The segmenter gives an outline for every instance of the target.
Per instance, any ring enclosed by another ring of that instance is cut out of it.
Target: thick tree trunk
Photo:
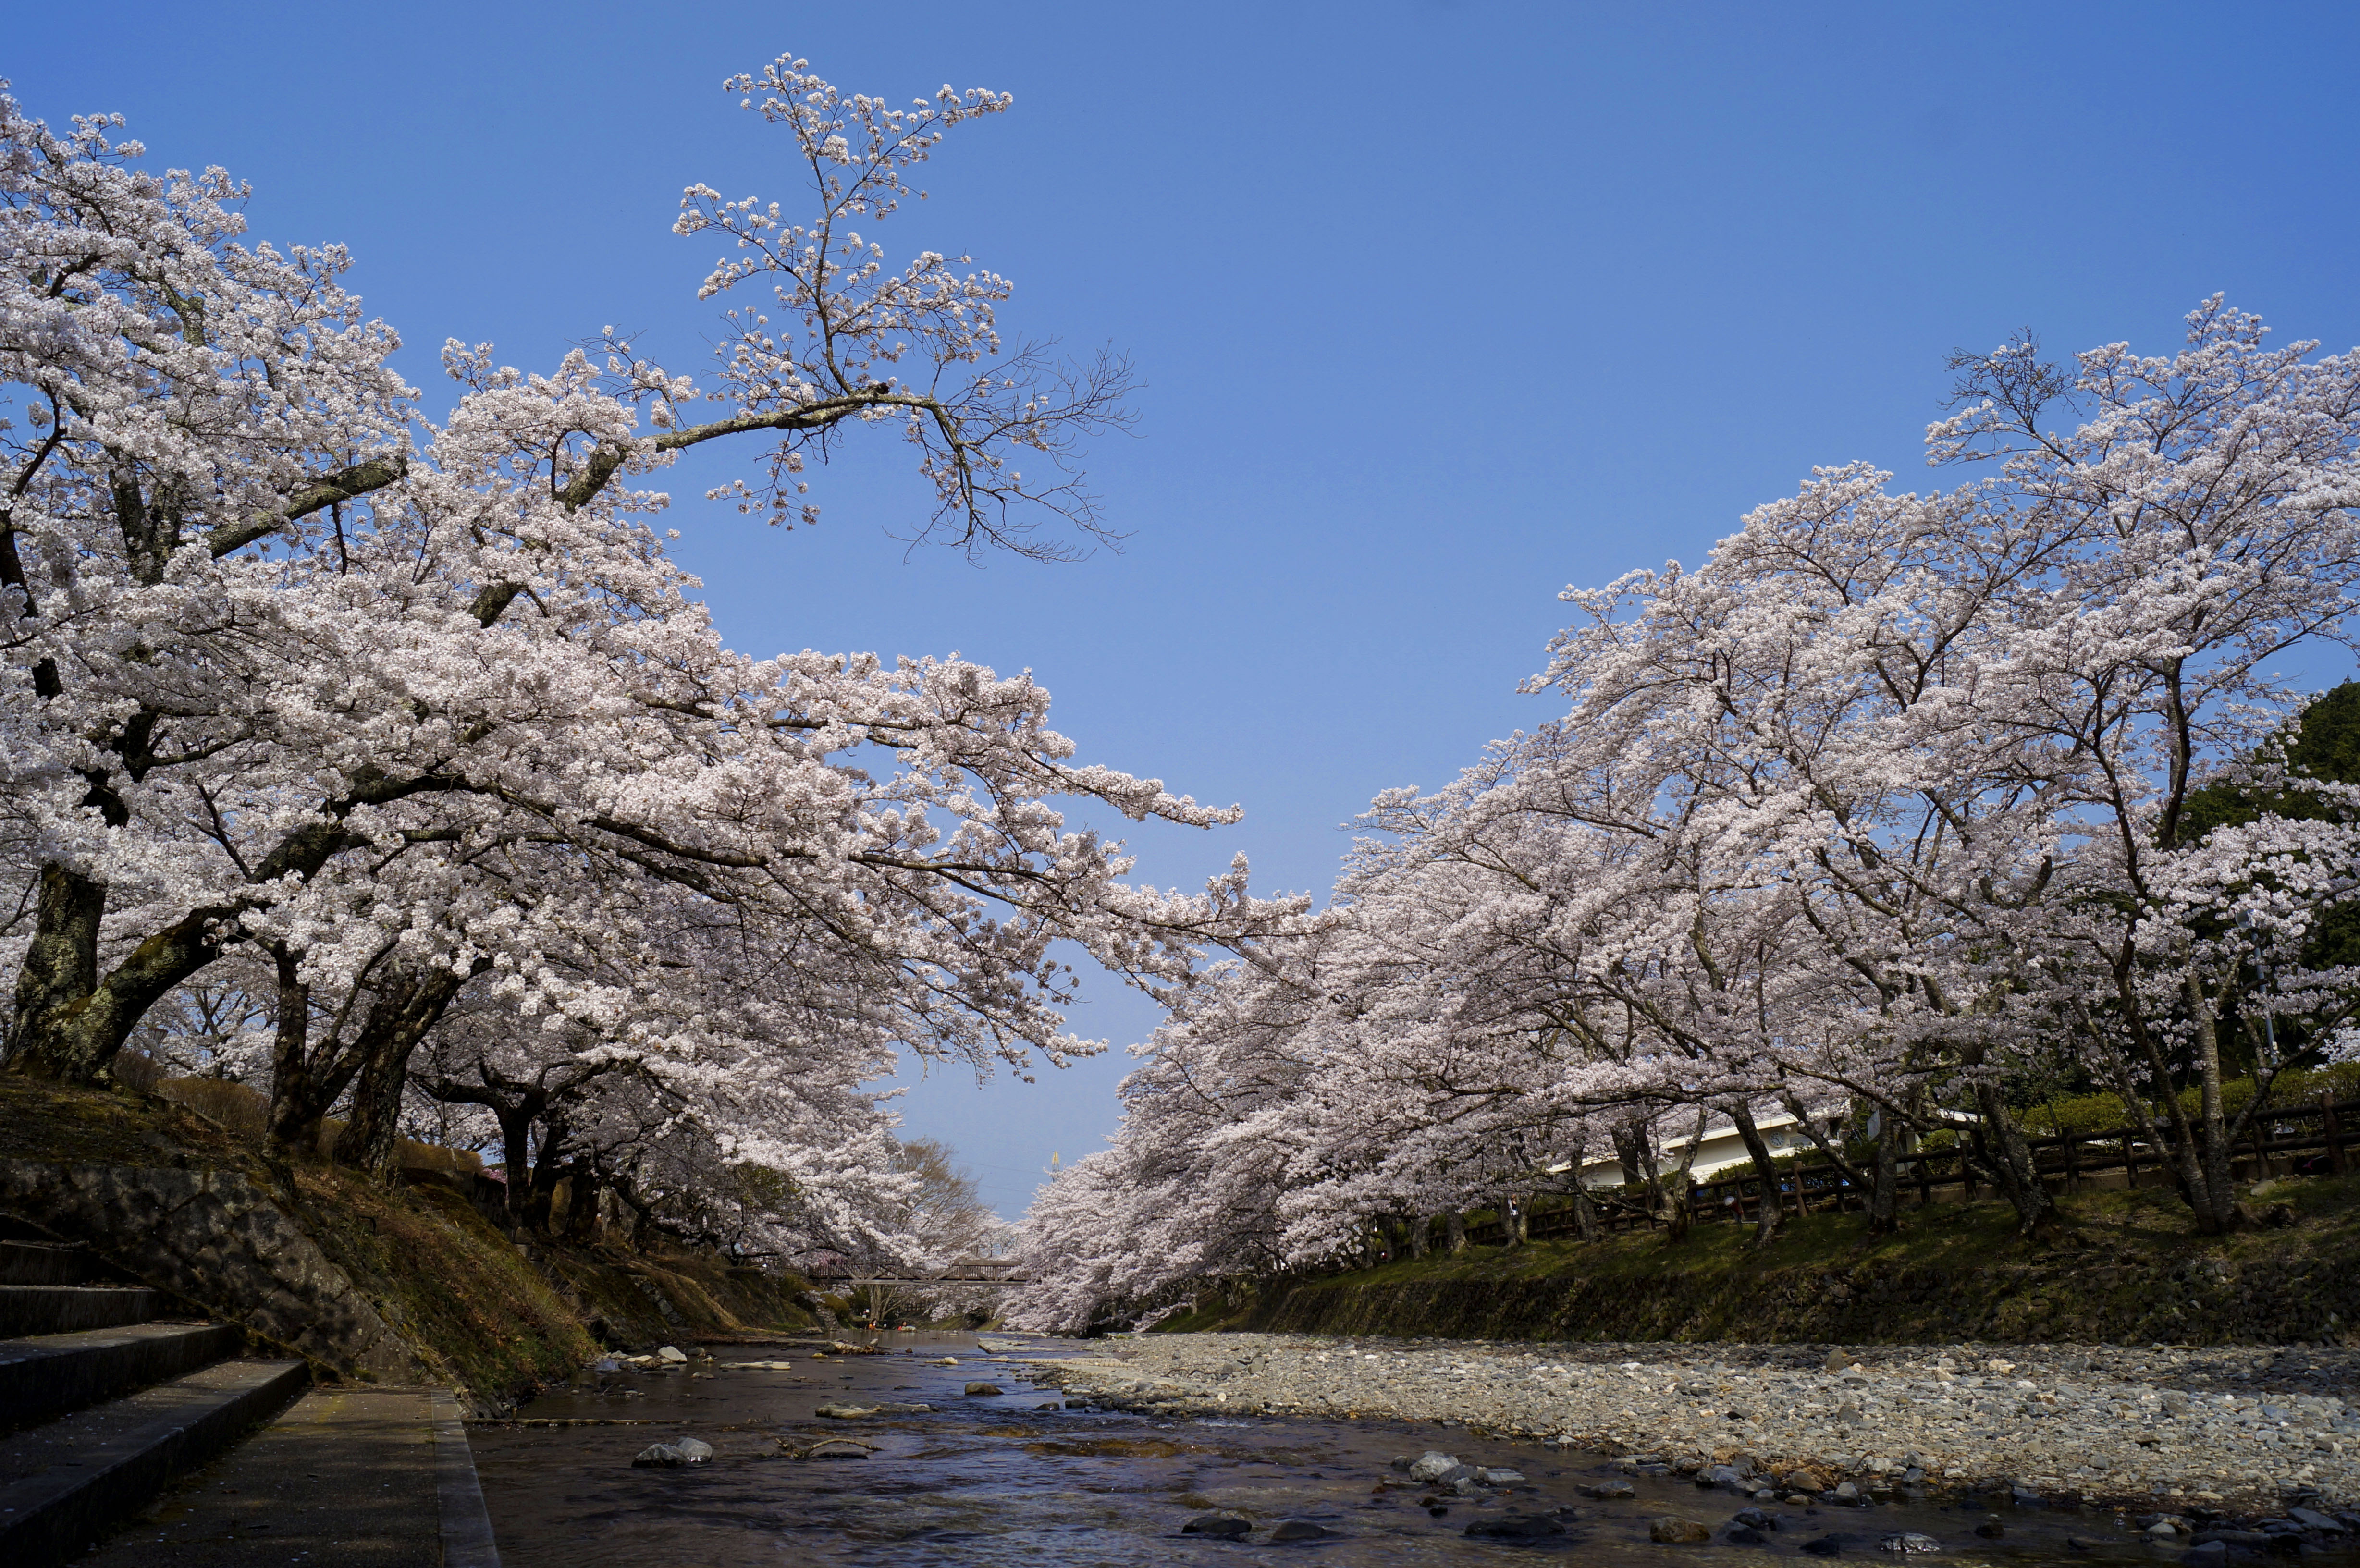
[[[1684,1243],[1692,1231],[1694,1217],[1692,1167],[1700,1150],[1709,1118],[1708,1111],[1699,1108],[1692,1136],[1688,1139],[1684,1153],[1669,1179],[1666,1181],[1650,1156],[1650,1192],[1658,1204],[1667,1244]]]
[[[572,1167],[565,1156],[566,1134],[559,1116],[545,1114],[541,1122],[541,1133],[524,1215],[525,1227],[540,1235],[552,1234],[557,1191],[561,1180]]]
[[[335,1149],[335,1162],[386,1183],[395,1180],[399,1140],[399,1120],[409,1062],[418,1045],[441,1018],[468,977],[439,964],[421,973],[400,971],[388,976],[364,1024],[357,1042],[360,1065],[354,1087],[350,1121]]]
[[[2024,1236],[2048,1240],[2061,1233],[2062,1218],[2036,1169],[2028,1148],[1996,1084],[1986,1081],[1976,1083],[1975,1094],[1986,1142],[1989,1167],[2004,1195],[2019,1215],[2019,1231]]]
[[[49,866],[42,874],[34,936],[19,971],[8,1035],[7,1065],[13,1070],[69,1083],[102,1082],[112,1061],[151,1006],[218,957],[234,934],[242,905],[228,903],[198,908],[139,942],[115,968],[101,975],[97,963],[99,924],[107,894],[104,886],[61,867]],[[396,781],[364,768],[344,798],[325,803],[324,818],[292,832],[252,866],[251,881],[263,886],[287,877],[309,877],[340,851],[359,842],[342,824],[352,810],[454,787],[452,780],[430,775]],[[113,826],[129,820],[103,776],[93,776],[90,800]],[[121,747],[129,755],[139,752],[153,714],[134,717]]]
[[[530,1127],[539,1109],[538,1105],[509,1110],[496,1109],[495,1114],[502,1132],[504,1161],[503,1169],[507,1223],[512,1231],[523,1227],[529,1186]]]
[[[399,1147],[399,1120],[410,1050],[388,1046],[367,1054],[355,1081],[348,1124],[335,1143],[334,1161],[384,1184],[390,1184],[396,1176]]]
[[[1753,1244],[1756,1248],[1766,1247],[1774,1238],[1786,1209],[1779,1189],[1780,1178],[1772,1154],[1758,1129],[1749,1105],[1742,1101],[1733,1101],[1728,1111],[1751,1159],[1761,1191],[1756,1230]]]
[[[1641,1122],[1616,1123],[1612,1128],[1612,1138],[1625,1185],[1645,1183],[1653,1195],[1657,1180],[1656,1164],[1645,1127]]]
[[[2212,1000],[2192,974],[2185,983],[2186,1000],[2194,1024],[2194,1052],[2199,1079],[2198,1146],[2185,1161],[2196,1179],[2187,1192],[2200,1235],[2221,1235],[2251,1223],[2251,1214],[2237,1201],[2234,1185],[2233,1137],[2225,1112],[2217,1016]]]
[[[1469,1244],[1463,1212],[1454,1209],[1447,1210],[1444,1216],[1447,1253],[1454,1258],[1462,1255],[1467,1251]]]
[[[1802,1102],[1790,1092],[1784,1092],[1781,1099],[1799,1127],[1846,1183],[1868,1193],[1870,1234],[1889,1234],[1898,1229],[1897,1211],[1898,1198],[1897,1156],[1901,1125],[1890,1106],[1880,1106],[1880,1127],[1874,1160],[1868,1171],[1860,1171],[1811,1119]],[[1801,1197],[1798,1186],[1797,1210],[1801,1213]]]
[[[1502,1234],[1502,1244],[1506,1248],[1523,1247],[1528,1240],[1528,1204],[1519,1193],[1502,1192],[1497,1209]]]
[[[587,1246],[595,1236],[601,1188],[589,1164],[577,1160],[569,1170],[566,1184],[566,1209],[565,1236],[570,1242]]]
[[[1426,1257],[1430,1246],[1430,1217],[1414,1214],[1408,1217],[1404,1226],[1404,1252],[1406,1257],[1414,1260]]]
[[[97,984],[96,952],[106,894],[104,885],[52,865],[42,869],[38,895],[35,931],[19,969],[10,1030],[10,1065],[36,1075],[85,1083],[90,1077],[56,1029],[62,1015],[89,997]]]
[[[310,1010],[309,986],[300,978],[300,956],[282,945],[274,950],[278,981],[270,1098],[267,1115],[267,1141],[274,1155],[283,1160],[317,1155],[321,1119],[343,1086],[341,1079],[331,1087],[316,1081],[315,1067],[308,1053]]]
[[[1603,1232],[1596,1206],[1590,1196],[1587,1188],[1580,1181],[1578,1165],[1571,1198],[1579,1236],[1585,1242],[1601,1239]]]
[[[1900,1119],[1888,1109],[1881,1112],[1875,1138],[1873,1176],[1869,1190],[1868,1231],[1873,1236],[1893,1235],[1898,1230],[1899,1194],[1898,1157],[1902,1130]]]
[[[10,1032],[8,1066],[16,1071],[65,1083],[92,1083],[104,1081],[108,1067],[148,1007],[219,955],[223,922],[233,911],[212,908],[196,910],[142,943],[103,977],[97,968],[98,923],[105,902],[104,886],[52,866],[42,873],[34,939],[21,966]]]

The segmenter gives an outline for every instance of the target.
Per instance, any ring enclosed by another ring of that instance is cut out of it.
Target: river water
[[[1444,1425],[1286,1420],[1169,1420],[1129,1412],[1065,1409],[1060,1392],[1026,1384],[1022,1362],[1077,1351],[1071,1344],[1040,1340],[1015,1359],[989,1357],[970,1334],[883,1335],[890,1355],[814,1357],[810,1345],[713,1345],[715,1360],[672,1371],[616,1374],[605,1390],[558,1392],[469,1433],[504,1568],[748,1568],[751,1565],[1070,1565],[1327,1563],[1332,1568],[1565,1561],[1642,1568],[1808,1562],[1801,1544],[1834,1537],[1836,1561],[1912,1563],[1921,1568],[2021,1568],[2095,1559],[2172,1563],[2180,1553],[2139,1541],[2109,1512],[2009,1511],[1997,1541],[1972,1534],[1989,1516],[1925,1500],[1866,1508],[1773,1508],[1783,1525],[1758,1546],[1721,1539],[1744,1499],[1673,1477],[1623,1476],[1604,1457],[1479,1436]],[[1433,1449],[1524,1473],[1529,1485],[1433,1514],[1391,1458]],[[1470,1523],[1559,1509],[1567,1532],[1533,1546],[1470,1538]],[[647,1444],[694,1436],[714,1446],[712,1461],[684,1469],[633,1469],[630,1461]],[[1233,1510],[1256,1521],[1251,1538],[1232,1542],[1178,1533],[1192,1515]],[[1706,1547],[1653,1544],[1647,1521],[1668,1513],[1701,1521],[1717,1532]],[[931,1403],[934,1412],[841,1421],[816,1418],[820,1404]],[[781,1449],[855,1436],[876,1449],[858,1460],[795,1460]],[[1910,1530],[1935,1538],[1939,1554],[1899,1558],[1878,1549],[1882,1538]],[[1272,1542],[1272,1526],[1306,1519],[1334,1533],[1325,1540]],[[1627,1480],[1637,1491],[1631,1500],[1590,1500],[1580,1486]],[[2304,1551],[2344,1568],[2360,1568],[2360,1553]],[[969,1381],[991,1381],[1006,1393],[967,1398]],[[642,1421],[639,1424],[533,1426],[534,1421]],[[786,1370],[752,1370],[738,1363],[791,1360]]]

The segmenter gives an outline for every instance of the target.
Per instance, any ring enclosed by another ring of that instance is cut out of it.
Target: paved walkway
[[[455,1407],[448,1397],[430,1390],[330,1388],[309,1392],[281,1417],[227,1454],[167,1491],[147,1515],[82,1562],[80,1568],[493,1568],[487,1526],[472,1541],[482,1510]]]

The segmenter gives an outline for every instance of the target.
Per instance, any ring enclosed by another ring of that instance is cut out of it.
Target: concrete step
[[[115,1286],[0,1285],[0,1335],[10,1338],[116,1327],[149,1321],[161,1305],[158,1293],[143,1288]]]
[[[60,1563],[135,1517],[173,1476],[203,1463],[295,1398],[309,1378],[305,1364],[296,1360],[224,1361],[182,1377],[86,1409],[0,1441],[0,1561],[14,1568],[46,1568]]]
[[[335,1568],[497,1568],[497,1562],[458,1409],[449,1395],[432,1390],[334,1387],[313,1389],[263,1431],[173,1487],[77,1568],[254,1568],[260,1564],[332,1565]]]
[[[234,1326],[204,1323],[146,1323],[0,1342],[0,1431],[8,1431],[119,1395],[130,1389],[175,1378],[238,1353],[244,1334]]]
[[[75,1285],[90,1280],[96,1271],[93,1257],[79,1245],[0,1240],[0,1285]]]

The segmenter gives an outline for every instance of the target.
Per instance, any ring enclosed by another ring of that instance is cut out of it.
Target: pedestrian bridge
[[[814,1285],[836,1289],[860,1289],[874,1286],[1012,1286],[1029,1283],[1030,1277],[1018,1259],[968,1258],[956,1259],[938,1272],[879,1273],[847,1266],[808,1269],[802,1271]]]

